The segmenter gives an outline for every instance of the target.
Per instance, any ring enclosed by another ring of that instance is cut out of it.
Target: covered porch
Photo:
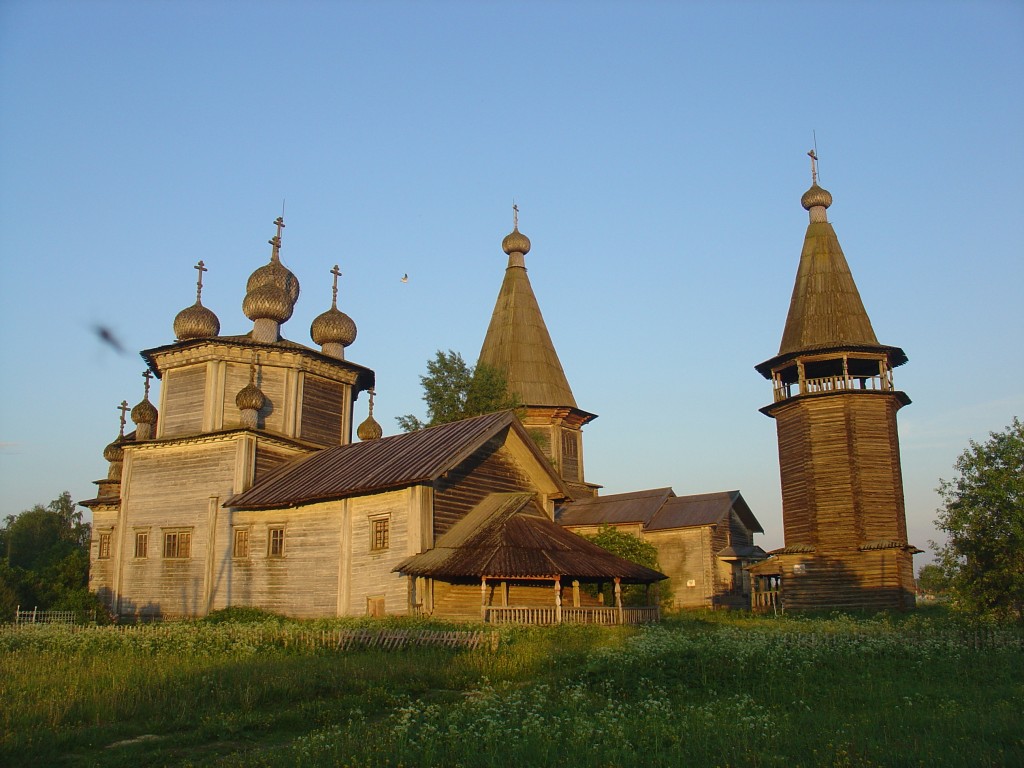
[[[394,569],[410,579],[410,612],[445,618],[475,620],[491,624],[549,625],[567,623],[614,625],[648,623],[660,620],[656,582],[665,579],[666,575],[616,556],[555,523],[541,510],[530,493],[493,493],[439,539],[432,549],[406,559]],[[644,606],[626,606],[622,601],[623,584],[646,584]],[[606,586],[610,586],[613,605],[605,603]],[[476,609],[471,608],[472,591],[477,592]],[[581,587],[588,584],[597,586],[596,594]]]

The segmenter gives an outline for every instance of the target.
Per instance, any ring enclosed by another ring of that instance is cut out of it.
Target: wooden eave
[[[307,452],[323,450],[321,445],[286,437],[259,429],[243,427],[196,433],[166,438],[156,438],[148,440],[134,440],[123,445],[124,450],[132,449],[219,442],[240,434],[251,434],[259,438],[262,443],[274,443],[281,446],[300,449]]]
[[[767,416],[772,417],[779,410],[796,402],[822,398],[837,397],[893,397],[903,406],[908,405],[912,402],[905,392],[898,390],[833,390],[835,391],[801,393],[772,403],[759,409],[759,411]]]
[[[798,359],[804,359],[808,358],[821,359],[840,356],[844,353],[875,355],[884,355],[891,367],[897,367],[908,362],[908,357],[901,348],[887,345],[863,345],[847,344],[845,345],[827,345],[812,347],[777,355],[753,367],[766,379],[771,379],[773,372]]]
[[[162,378],[160,360],[187,354],[190,362],[201,362],[234,358],[236,362],[248,364],[252,361],[252,351],[293,355],[303,362],[298,368],[336,379],[340,371],[345,374],[344,378],[353,384],[356,393],[373,388],[376,374],[370,369],[348,361],[335,358],[298,343],[283,339],[271,344],[253,341],[250,334],[234,336],[222,336],[177,342],[141,351],[140,355],[157,378]],[[224,349],[230,350],[234,353],[225,355]]]

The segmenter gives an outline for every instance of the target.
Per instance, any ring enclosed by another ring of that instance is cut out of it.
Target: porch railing
[[[485,606],[483,618],[485,622],[495,624],[547,625],[560,623],[609,625],[653,623],[660,620],[660,608],[656,606],[629,607],[563,607]]]

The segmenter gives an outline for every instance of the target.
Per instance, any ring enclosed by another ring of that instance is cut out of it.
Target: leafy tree
[[[521,404],[514,394],[509,392],[507,380],[502,371],[483,362],[474,367],[468,366],[460,354],[451,350],[445,352],[438,350],[434,359],[427,362],[427,375],[419,377],[424,391],[423,399],[427,405],[427,421],[423,422],[412,414],[396,417],[400,427],[407,432],[498,411],[519,408]]]
[[[919,570],[917,582],[919,589],[923,592],[932,595],[943,595],[949,590],[949,579],[946,574],[940,566],[934,563],[925,565]]]
[[[660,570],[657,550],[654,545],[634,535],[608,525],[602,525],[597,533],[584,537],[606,550],[619,557],[655,570]],[[624,585],[622,591],[624,604],[635,605],[646,604],[646,588],[642,585]],[[660,602],[664,605],[671,605],[671,595],[667,580],[658,583]]]
[[[68,492],[64,492],[46,506],[38,504],[16,516],[9,515],[0,531],[0,550],[6,555],[0,563],[0,618],[11,615],[17,605],[59,610],[75,610],[91,617],[99,602],[88,590],[89,550],[91,526],[83,521],[82,514]]]
[[[941,480],[938,490],[944,504],[938,511],[937,526],[948,534],[945,545],[931,544],[938,554],[940,566],[949,578],[955,605],[970,612],[1014,616],[1024,622],[1024,424],[1015,418],[1005,431],[990,433],[990,439],[982,444],[972,441],[956,462],[957,477],[951,481]]]

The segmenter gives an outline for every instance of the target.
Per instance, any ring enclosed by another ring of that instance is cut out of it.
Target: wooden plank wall
[[[705,539],[704,528],[689,528],[646,532],[644,538],[657,548],[660,570],[668,576],[673,596],[673,608],[694,608],[710,605],[715,590],[715,576],[712,560],[705,551],[710,545]],[[695,580],[695,586],[687,587],[687,580]]]
[[[163,376],[163,411],[159,416],[162,437],[170,437],[201,433],[204,409],[205,389],[207,366],[204,363],[167,371]]]
[[[407,614],[409,609],[408,579],[391,570],[409,554],[409,515],[418,513],[414,501],[416,497],[411,487],[400,490],[349,499],[350,527],[347,538],[351,547],[351,562],[347,576],[349,615],[367,615],[367,599],[383,596],[386,614]],[[389,548],[378,552],[371,549],[371,521],[385,516],[389,521]]]
[[[502,444],[504,437],[500,436],[485,445],[459,466],[435,484],[434,505],[434,534],[435,540],[449,529],[490,493],[501,492],[532,491],[536,490],[530,479],[521,469]]]
[[[301,439],[325,446],[341,445],[342,415],[346,393],[345,385],[306,373],[304,378],[301,423]]]

